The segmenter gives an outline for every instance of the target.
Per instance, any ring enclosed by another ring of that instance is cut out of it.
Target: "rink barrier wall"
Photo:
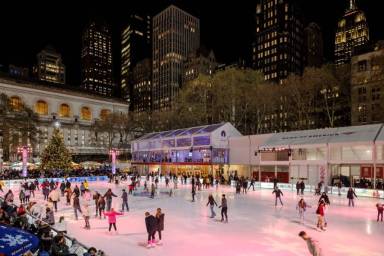
[[[109,180],[107,176],[90,176],[88,177],[78,177],[58,178],[38,178],[39,184],[40,184],[46,180],[50,181],[52,180],[55,182],[63,182],[61,181],[67,180],[72,183],[78,183],[83,182],[86,180],[91,183],[93,182],[102,181],[107,181]],[[15,180],[1,180],[4,184],[4,186],[10,189],[16,187],[20,187],[21,184],[27,181],[28,182],[32,182],[36,179],[19,179]]]
[[[382,198],[384,198],[384,191],[382,190],[365,189],[359,188],[354,188],[354,190],[357,196],[359,197]],[[284,183],[277,183],[277,185],[281,190],[292,191],[296,191],[296,184]],[[264,189],[273,189],[273,183],[269,182],[255,182],[254,184],[255,188]],[[333,186],[329,186],[326,188],[328,194],[338,195],[339,191],[338,187]],[[305,187],[304,191],[306,192],[310,192],[315,193],[317,186],[313,185],[305,185]],[[349,187],[342,187],[340,190],[340,194],[346,196],[348,191]],[[232,180],[231,182],[231,186],[234,187],[236,186],[236,182]]]

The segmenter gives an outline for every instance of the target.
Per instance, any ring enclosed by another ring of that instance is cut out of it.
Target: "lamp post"
[[[118,154],[119,153],[117,149],[113,148],[111,149],[110,149],[109,153],[111,156],[111,161],[112,173],[113,175],[116,174],[116,157]]]
[[[28,155],[28,154],[32,153],[32,148],[27,145],[19,147],[18,148],[18,154],[19,152],[22,156],[22,175],[23,177],[27,177],[28,173],[27,169]]]

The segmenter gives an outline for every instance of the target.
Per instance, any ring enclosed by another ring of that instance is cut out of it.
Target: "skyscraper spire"
[[[355,0],[350,0],[350,4],[349,8],[350,10],[354,10],[356,7]]]

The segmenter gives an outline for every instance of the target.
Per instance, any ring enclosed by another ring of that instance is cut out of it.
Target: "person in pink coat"
[[[111,211],[107,212],[104,212],[104,215],[107,216],[109,225],[109,233],[111,230],[112,224],[115,230],[116,231],[117,231],[116,224],[116,216],[119,215],[123,215],[123,213],[114,211],[113,207],[112,209],[111,207]]]

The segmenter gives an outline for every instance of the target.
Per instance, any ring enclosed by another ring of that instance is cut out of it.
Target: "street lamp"
[[[22,156],[22,175],[23,177],[27,177],[28,173],[27,169],[28,155],[32,153],[32,148],[29,146],[28,145],[24,146],[18,147],[18,154],[19,152]]]
[[[116,174],[116,156],[118,155],[119,151],[117,149],[113,148],[111,150],[110,148],[109,154],[111,155],[111,159],[112,173],[113,175]]]
[[[54,123],[54,127],[57,129],[59,129],[61,125],[59,121],[55,121]]]

